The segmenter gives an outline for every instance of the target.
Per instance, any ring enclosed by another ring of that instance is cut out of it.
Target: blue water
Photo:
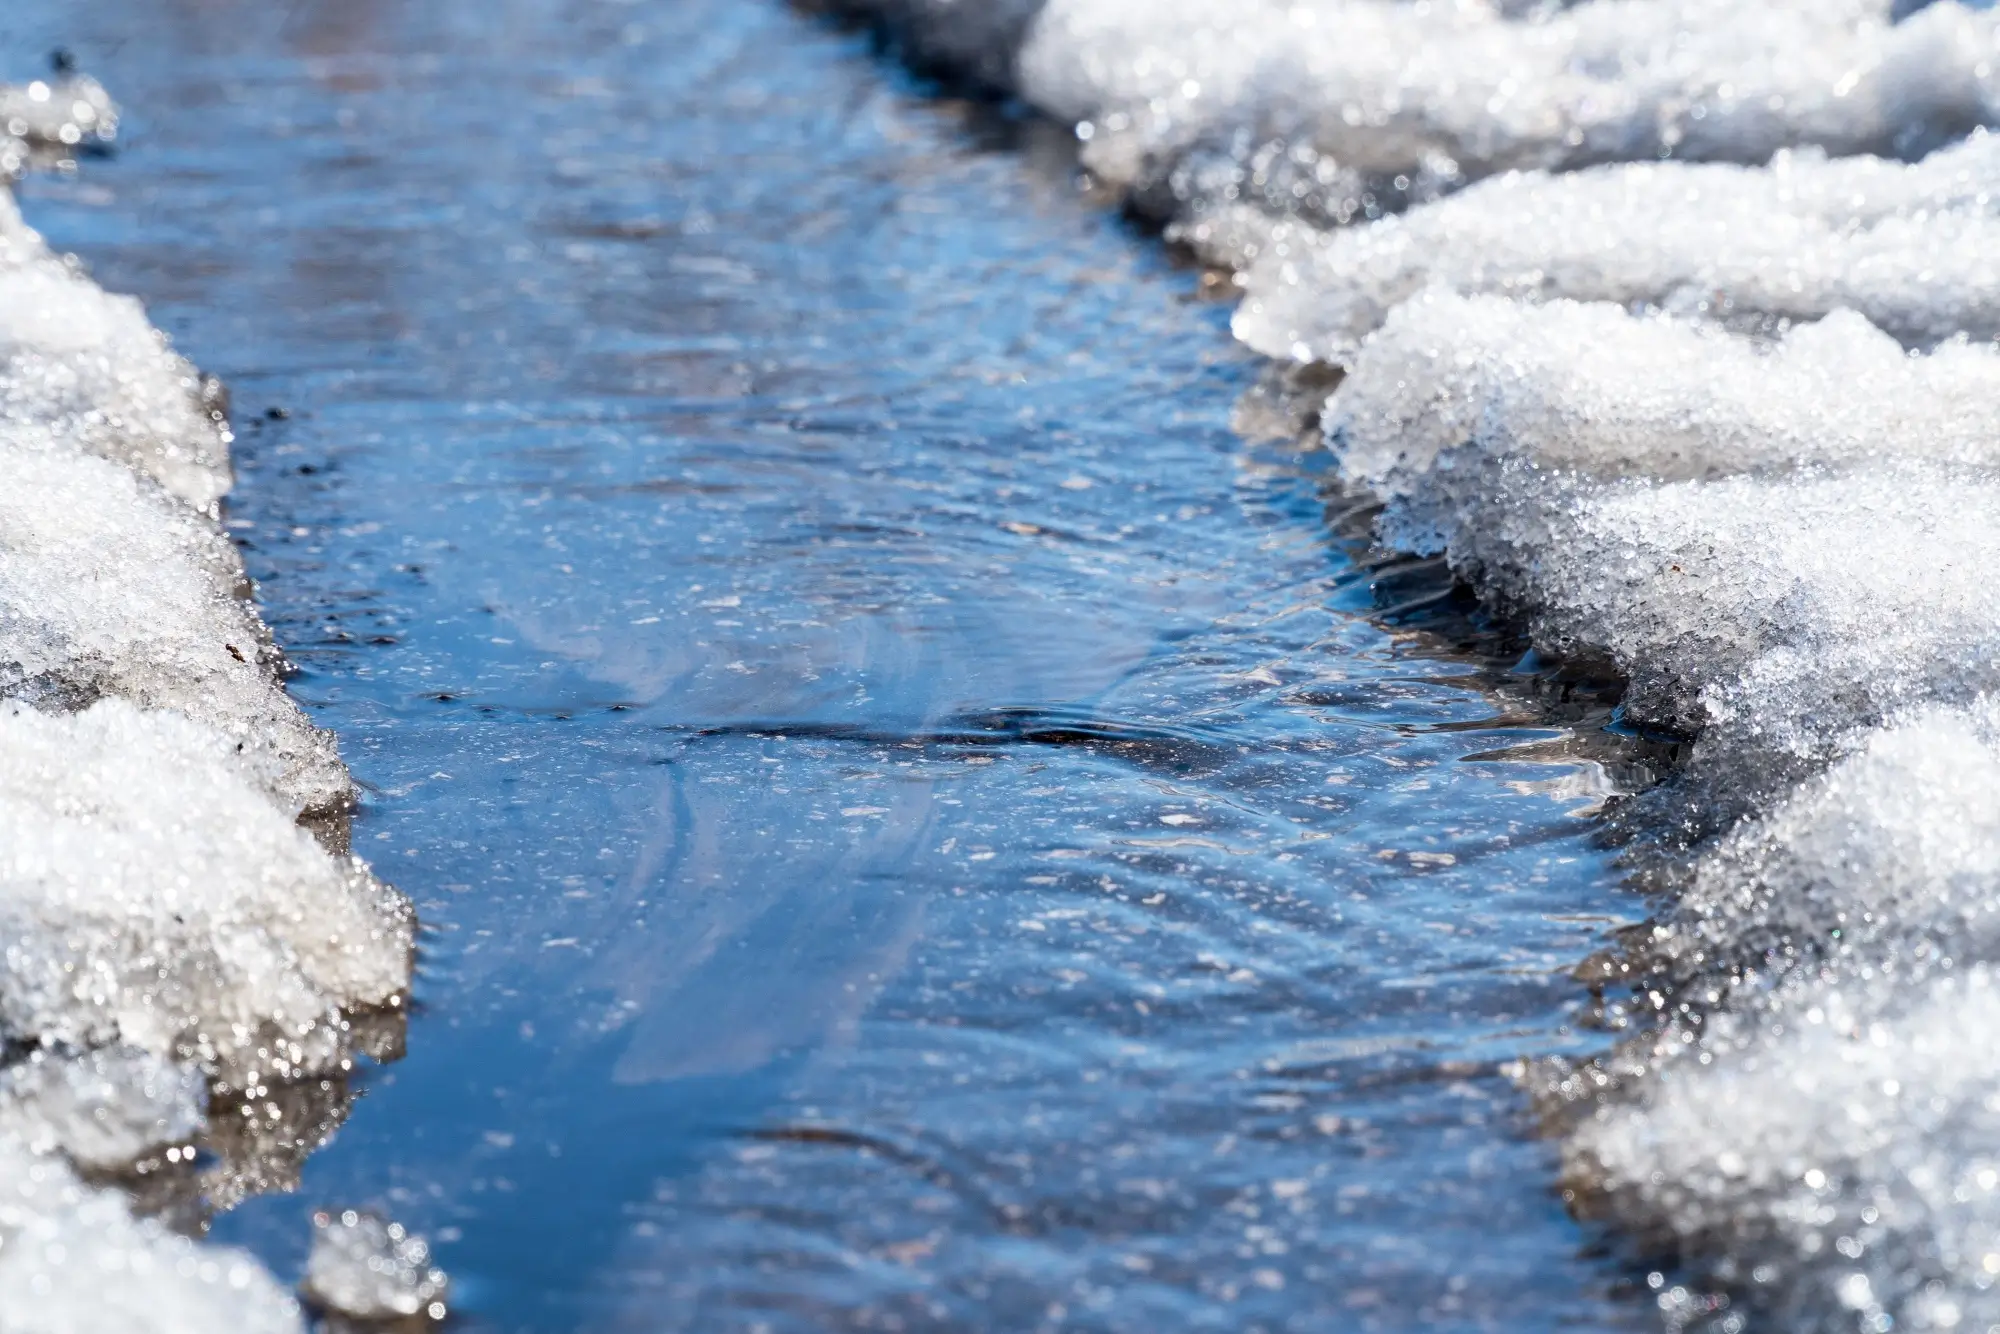
[[[93,0],[14,0],[0,17],[0,46],[19,75],[59,43],[112,86],[130,112],[120,153],[24,191],[29,218],[112,288],[140,293],[183,350],[234,387],[242,478],[229,515],[305,699],[367,787],[353,842],[419,903],[427,929],[407,1057],[366,1074],[358,1103],[288,1193],[263,1194],[213,1219],[213,1233],[297,1272],[313,1206],[375,1204],[430,1235],[459,1282],[462,1330],[1523,1330],[1646,1324],[1552,1191],[1552,1157],[1500,1067],[1514,1056],[1586,1046],[1567,970],[1635,909],[1591,835],[1592,766],[1478,757],[1560,737],[1541,710],[1491,692],[1505,659],[1452,610],[1416,607],[1331,525],[1322,463],[1231,426],[1258,377],[1195,276],[1080,190],[1061,136],[908,83],[857,36],[761,0]]]

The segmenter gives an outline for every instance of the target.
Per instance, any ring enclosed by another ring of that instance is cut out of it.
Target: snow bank
[[[1886,1008],[1909,976],[1951,971],[1955,954],[1990,959],[2000,938],[2000,708],[1986,696],[1963,708],[1927,706],[1855,737],[1850,751],[1826,773],[1807,781],[1770,813],[1735,829],[1700,859],[1690,882],[1653,929],[1644,952],[1659,976],[1691,986],[1713,985],[1723,973],[1732,987],[1780,997],[1814,989],[1834,972],[1851,998],[1878,992],[1871,1008]]]
[[[1606,1019],[1627,1037],[1593,1064],[1529,1066],[1564,1141],[1565,1183],[1579,1207],[1619,1228],[1661,1270],[1659,1302],[1671,1328],[1873,1331],[2000,1327],[2000,771],[2000,221],[2000,13],[1989,6],[1873,0],[1613,0],[1501,6],[1474,0],[1046,0],[1024,37],[1011,84],[1024,99],[1077,128],[1086,164],[1244,289],[1234,332],[1268,357],[1342,368],[1319,424],[1349,483],[1382,498],[1381,541],[1444,556],[1460,577],[1549,651],[1625,678],[1624,721],[1693,740],[1691,761],[1668,790],[1630,808],[1660,836],[1646,864],[1656,921],[1591,964]],[[950,6],[904,3],[899,22],[950,26]]]
[[[1928,346],[1962,333],[1988,340],[2000,327],[2000,135],[1983,133],[1911,165],[1870,157],[1830,159],[1816,153],[1784,153],[1765,170],[1723,165],[1642,164],[1565,174],[1513,173],[1375,225],[1331,231],[1226,214],[1181,229],[1182,236],[1216,262],[1246,269],[1236,332],[1270,357],[1343,363],[1399,304],[1429,287],[1539,301],[1559,297],[1721,318],[1814,319],[1837,310],[1853,310],[1906,344]]]
[[[86,1185],[61,1159],[0,1138],[0,1312],[0,1334],[216,1334],[303,1334],[304,1324],[296,1302],[250,1256],[229,1248],[206,1246],[174,1234],[157,1221],[135,1218],[119,1191]]]
[[[2000,1068],[1991,1055],[1990,1035],[2000,1019],[2000,980],[1983,964],[1955,975],[1909,986],[1903,1004],[1888,1013],[1850,1010],[1833,991],[1738,1041],[1717,1041],[1663,1065],[1633,1100],[1615,1104],[1584,1123],[1566,1147],[1569,1178],[1593,1207],[1654,1240],[1705,1261],[1710,1274],[1731,1287],[1736,1303],[1780,1329],[1984,1329],[2000,1317],[1994,1274],[2000,1267],[2000,1157],[1993,1154],[2000,1102]]]
[[[329,737],[310,724],[285,694],[275,672],[278,659],[251,605],[240,596],[246,586],[239,559],[216,525],[119,465],[73,452],[49,432],[0,428],[0,472],[10,484],[0,490],[0,691],[17,698],[83,704],[100,697],[119,697],[149,708],[175,710],[232,739],[268,789],[294,813],[339,808],[352,789]]]
[[[412,940],[407,909],[356,862],[334,860],[265,791],[235,745],[214,730],[167,711],[146,712],[119,700],[105,700],[76,715],[53,716],[20,706],[0,715],[0,839],[10,851],[0,870],[0,1026],[23,1039],[85,1048],[118,1043],[199,1063],[238,1086],[339,1068],[344,1055],[342,1010],[392,1004],[407,984]]]
[[[0,1333],[302,1331],[301,1308],[251,1257],[179,1237],[109,1182],[149,1164],[193,1163],[211,1091],[276,1112],[288,1082],[336,1077],[353,1065],[356,1017],[400,1007],[411,976],[414,922],[408,903],[354,858],[329,852],[298,821],[342,812],[353,788],[330,737],[312,725],[281,687],[279,655],[251,604],[243,565],[218,525],[231,441],[218,390],[171,350],[135,301],[102,292],[74,261],[49,252],[0,188],[0,580],[0,1248]],[[111,139],[117,113],[93,81],[70,78],[0,90],[0,165]]]
[[[1357,354],[1323,416],[1326,434],[1351,479],[1389,497],[1456,486],[1440,456],[1454,449],[1479,459],[1511,458],[1602,479],[1636,476],[1680,480],[1791,467],[1921,459],[1964,464],[2000,463],[2000,350],[1989,344],[1948,343],[1929,355],[1911,356],[1864,319],[1848,311],[1759,340],[1736,337],[1711,324],[1663,317],[1633,318],[1617,307],[1557,301],[1539,305],[1430,291],[1400,306]]]
[[[1442,553],[1496,605],[1524,619],[1546,649],[1603,662],[1630,681],[1624,708],[1633,722],[1702,738],[1705,747],[1763,767],[1828,755],[1840,737],[1926,700],[1964,701],[2000,685],[2000,597],[1987,573],[2000,561],[2000,539],[1987,517],[2000,502],[2000,350],[1955,342],[1928,356],[1910,356],[1860,318],[1844,312],[1761,343],[1670,318],[1634,318],[1614,307],[1430,295],[1399,308],[1331,398],[1323,424],[1348,476],[1386,497],[1385,539],[1411,550]]]
[[[1439,552],[1497,608],[1522,620],[1542,647],[1624,675],[1628,721],[1698,738],[1696,795],[1752,816],[1699,856],[1649,938],[1627,949],[1633,996],[1612,1008],[1640,1033],[1588,1080],[1566,1073],[1561,1096],[1598,1104],[1567,1138],[1567,1174],[1578,1199],[1640,1240],[1696,1264],[1695,1276],[1780,1328],[1945,1329],[2000,1318],[1990,1292],[2000,1256],[1990,1157],[2000,1064],[1990,1053],[2000,962],[2000,767],[1994,699],[2000,696],[2000,543],[1990,517],[2000,510],[2000,352],[1961,341],[1913,356],[1850,311],[1755,339],[1701,323],[1561,300],[1539,304],[1428,292],[1396,308],[1359,351],[1324,416],[1327,439],[1353,477],[1385,495],[1384,541]]]
[[[1179,209],[1247,199],[1345,222],[1390,200],[1420,199],[1499,172],[1661,158],[1761,163],[1788,146],[1819,145],[1831,153],[1909,154],[2000,116],[2000,79],[1994,72],[1996,17],[1943,0],[1894,25],[1880,0],[1602,0],[1514,19],[1478,0],[1330,0],[1225,4],[1201,0],[1051,0],[1032,28],[1017,65],[1022,94],[1052,115],[1089,126],[1086,161],[1113,184],[1163,183]]]
[[[0,198],[0,427],[26,427],[55,434],[78,449],[126,464],[194,507],[211,513],[230,485],[228,449],[232,439],[221,409],[219,389],[170,349],[133,298],[108,294],[87,279],[74,262],[51,254],[38,236],[21,222],[11,199]]]
[[[1958,470],[1911,466],[1773,478],[1741,477],[1702,482],[1593,484],[1543,470],[1507,465],[1481,470],[1479,485],[1440,497],[1439,507],[1397,506],[1386,518],[1386,536],[1414,548],[1443,547],[1456,567],[1495,603],[1524,618],[1544,648],[1579,659],[1603,659],[1629,679],[1624,708],[1629,720],[1777,763],[1828,755],[1840,737],[1928,699],[1967,700],[2000,684],[2000,587],[1989,576],[2000,555],[2000,538],[1987,517],[2000,502],[2000,480]]]
[[[1925,708],[1861,739],[1849,757],[1713,847],[1645,944],[1660,988],[1649,994],[1665,1019],[1627,1096],[1604,1101],[1568,1139],[1566,1175],[1594,1209],[1710,1263],[1746,1303],[1785,1328],[1983,1328],[2000,1319],[2000,1154],[2000,1056],[1990,1039],[2000,1021],[2000,976],[1991,964],[2000,935],[2000,706],[1985,700],[1965,709]]]

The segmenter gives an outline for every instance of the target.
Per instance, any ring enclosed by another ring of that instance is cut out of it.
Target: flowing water
[[[368,1072],[293,1193],[262,1194],[214,1218],[211,1231],[296,1274],[316,1205],[376,1204],[436,1240],[468,1330],[1601,1329],[1645,1320],[1564,1208],[1505,1063],[1600,1041],[1572,1030],[1572,965],[1633,912],[1582,816],[1605,781],[1597,766],[1499,755],[1557,736],[1469,626],[1365,562],[1310,457],[1238,433],[1258,372],[1195,275],[1081,193],[1063,136],[907,83],[859,37],[769,3],[578,0],[16,0],[0,18],[0,47],[19,75],[60,44],[113,88],[130,113],[118,155],[24,187],[23,211],[233,387],[241,477],[228,514],[306,700],[367,788],[353,843],[418,902],[427,930],[406,1056]]]

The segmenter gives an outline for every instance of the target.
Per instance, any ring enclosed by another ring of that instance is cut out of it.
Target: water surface
[[[212,1226],[296,1273],[314,1205],[375,1203],[437,1239],[473,1331],[1595,1329],[1638,1320],[1551,1191],[1552,1167],[1500,1065],[1572,1045],[1568,968],[1629,912],[1588,832],[1592,769],[1479,758],[1550,735],[1476,687],[1475,670],[1334,537],[1313,459],[1242,439],[1230,422],[1257,373],[1192,275],[1081,193],[1059,137],[906,83],[857,37],[764,2],[573,0],[17,0],[0,25],[16,73],[61,43],[129,107],[120,155],[26,190],[29,218],[115,290],[137,291],[186,352],[234,386],[243,475],[229,515],[306,700],[368,788],[354,843],[418,901],[428,927],[407,1058],[368,1074],[359,1105],[306,1167],[301,1193],[255,1197]]]

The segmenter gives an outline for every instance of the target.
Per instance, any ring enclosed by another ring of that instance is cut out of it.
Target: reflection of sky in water
[[[1059,146],[922,106],[854,41],[763,4],[407,3],[109,0],[84,10],[29,0],[0,22],[14,50],[73,45],[131,108],[122,158],[29,191],[29,215],[236,386],[246,481],[233,513],[274,622],[370,792],[356,844],[417,898],[431,927],[409,1058],[374,1075],[348,1127],[306,1167],[304,1199],[253,1200],[216,1229],[294,1266],[312,1203],[378,1202],[441,1240],[481,1329],[854,1328],[1545,1328],[1625,1319],[1561,1210],[1498,1062],[1562,1045],[1568,965],[1615,911],[1565,771],[1460,759],[1528,739],[1457,682],[1466,670],[1366,621],[1368,581],[1327,539],[1312,479],[1243,447],[1227,424],[1252,370],[1159,252],[1077,198]]]

